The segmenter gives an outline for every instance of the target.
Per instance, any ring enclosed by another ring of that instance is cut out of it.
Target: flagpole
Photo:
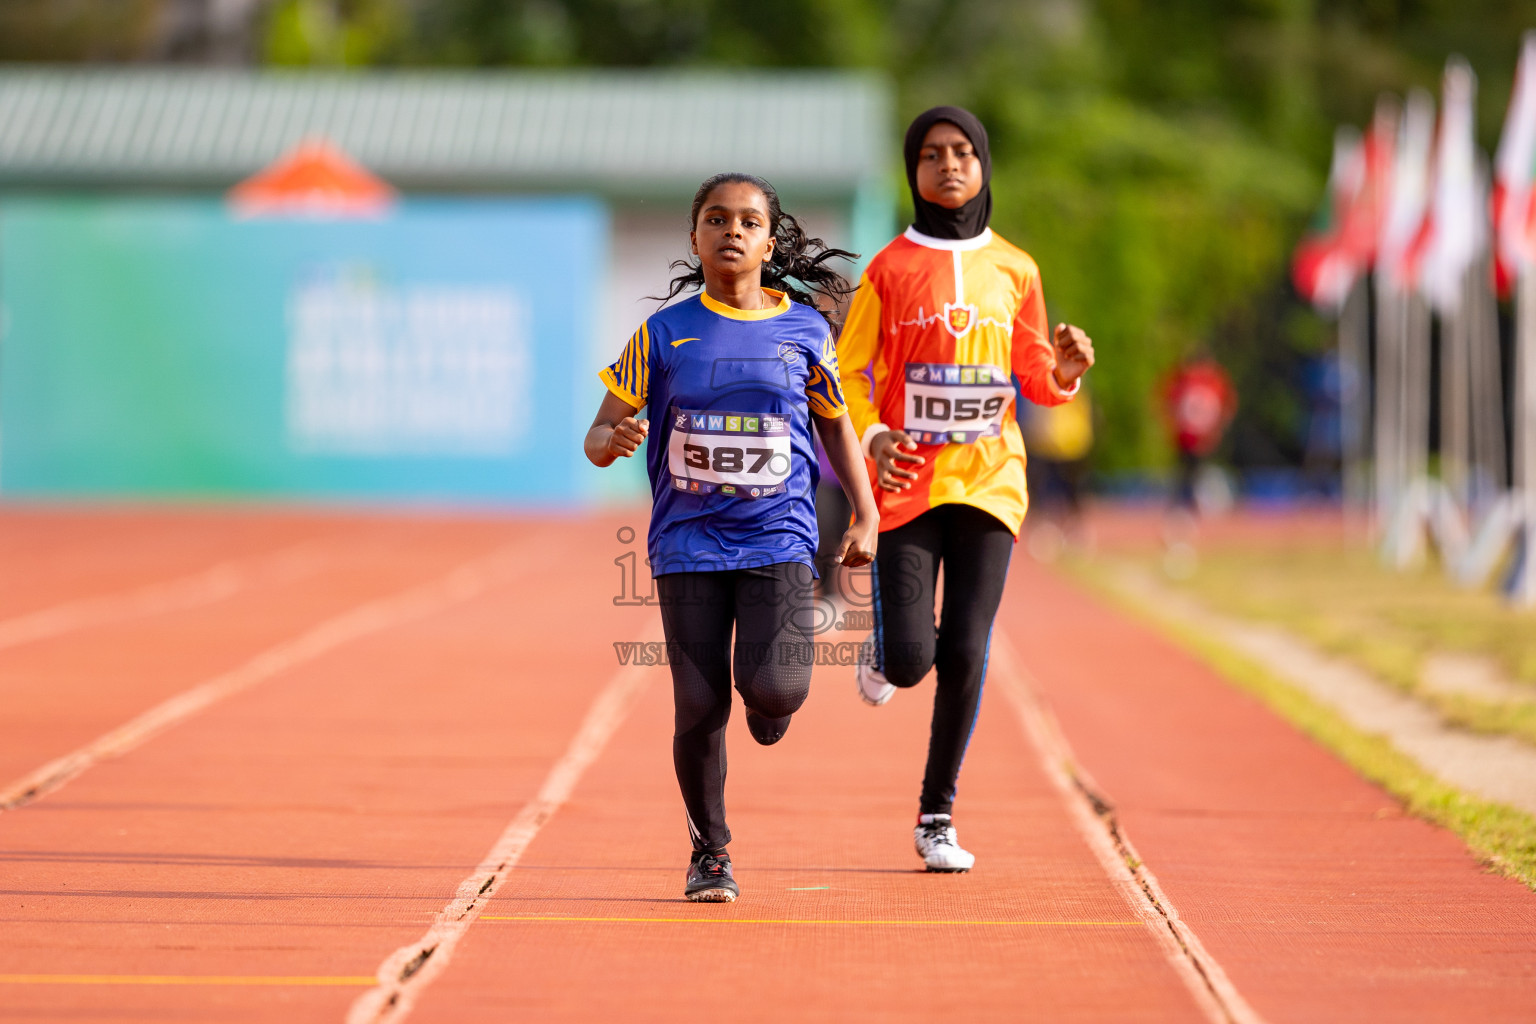
[[[1520,567],[1510,594],[1511,602],[1523,608],[1536,608],[1536,267],[1527,257],[1518,268],[1516,304],[1516,367],[1517,383],[1515,405],[1516,482],[1521,496],[1521,548]]]
[[[1341,466],[1343,500],[1346,522],[1354,527],[1368,521],[1367,500],[1367,482],[1363,462],[1370,396],[1369,369],[1366,350],[1369,342],[1369,291],[1364,277],[1357,277],[1350,288],[1338,321],[1339,339],[1338,345],[1341,376]]]
[[[1506,503],[1509,538],[1514,540],[1517,560],[1506,590],[1512,603],[1527,608],[1536,607],[1536,270],[1534,242],[1536,219],[1532,215],[1532,190],[1536,183],[1536,31],[1527,31],[1523,38],[1512,93],[1495,159],[1493,190],[1495,256],[1500,282],[1512,291],[1515,309],[1514,366],[1511,394],[1512,487]]]
[[[1386,273],[1378,272],[1375,278],[1376,291],[1375,352],[1375,417],[1373,430],[1375,527],[1378,537],[1387,536],[1391,520],[1401,501],[1403,489],[1403,354],[1402,304]]]
[[[1469,446],[1470,420],[1468,402],[1469,376],[1468,372],[1467,311],[1464,306],[1442,314],[1440,337],[1441,364],[1439,405],[1440,411],[1440,479],[1458,511],[1465,512],[1467,501],[1467,451]]]
[[[1405,341],[1408,354],[1408,371],[1405,389],[1409,403],[1406,462],[1410,485],[1404,516],[1412,532],[1404,537],[1397,564],[1404,569],[1419,557],[1424,540],[1430,502],[1429,459],[1433,399],[1432,358],[1432,317],[1426,298],[1410,288],[1404,296]]]
[[[1378,496],[1384,515],[1383,557],[1387,564],[1404,569],[1418,559],[1423,547],[1429,488],[1426,481],[1430,407],[1430,342],[1428,313],[1416,286],[1416,248],[1423,232],[1429,195],[1429,170],[1434,142],[1434,101],[1424,90],[1413,90],[1401,108],[1378,259],[1378,280],[1385,283],[1378,306],[1378,395],[1381,429],[1377,439],[1377,454],[1384,464],[1381,479],[1389,485],[1389,493]]]
[[[1385,538],[1402,489],[1400,376],[1402,363],[1398,307],[1393,284],[1396,268],[1387,266],[1387,261],[1394,258],[1393,216],[1401,185],[1397,182],[1404,117],[1403,105],[1391,94],[1382,94],[1377,101],[1371,132],[1375,170],[1371,200],[1376,204],[1374,248],[1374,326],[1371,399],[1370,456],[1372,472],[1373,514],[1370,521],[1376,538]]]
[[[1471,435],[1473,502],[1484,507],[1504,497],[1507,484],[1503,385],[1497,321],[1497,301],[1492,288],[1491,254],[1486,248],[1469,269],[1466,305],[1469,315],[1468,334],[1472,431]]]
[[[1469,544],[1456,569],[1456,576],[1463,585],[1481,586],[1489,579],[1519,534],[1521,502],[1507,487],[1503,378],[1490,250],[1484,248],[1468,270],[1461,306],[1468,320],[1471,432]]]

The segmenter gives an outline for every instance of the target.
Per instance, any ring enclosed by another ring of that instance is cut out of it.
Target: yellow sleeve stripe
[[[822,364],[812,365],[806,386],[806,393],[810,410],[824,418],[835,418],[844,414],[847,408],[835,368],[830,368]]]
[[[818,395],[811,395],[809,399],[809,406],[812,412],[823,419],[835,419],[847,413],[847,405],[842,403],[832,403]]]
[[[637,333],[638,341],[636,346],[637,350],[639,369],[635,390],[636,394],[644,394],[648,396],[649,386],[649,341],[648,328],[644,322]]]
[[[627,378],[625,382],[631,391],[637,394],[643,389],[638,382],[643,379],[642,360],[642,354],[639,342],[640,334],[638,330],[630,339],[626,348]]]
[[[600,372],[600,377],[612,393],[638,408],[647,404],[649,379],[649,340],[647,327],[643,324],[631,337],[618,360]]]
[[[605,367],[599,374],[600,378],[611,393],[637,409],[646,406],[646,401],[632,393],[620,383],[613,367]]]

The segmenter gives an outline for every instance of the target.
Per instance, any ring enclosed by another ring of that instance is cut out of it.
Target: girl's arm
[[[608,391],[605,396],[584,440],[584,453],[595,466],[604,467],[612,464],[618,457],[632,457],[648,434],[648,420],[634,418],[639,409]]]
[[[857,439],[865,452],[870,454],[870,439],[885,429],[873,400],[873,385],[867,371],[874,361],[879,346],[882,315],[882,300],[872,281],[866,273],[855,292],[836,343],[837,364],[846,376],[841,379],[844,396]]]
[[[1018,379],[1022,396],[1038,405],[1053,406],[1068,401],[1077,393],[1079,379],[1093,363],[1092,343],[1080,329],[1062,324],[1053,336],[1048,324],[1038,268],[1031,263],[1023,301],[1015,319],[1012,335],[1012,372]]]
[[[869,482],[865,463],[854,428],[848,414],[844,413],[832,418],[814,416],[818,433],[829,460],[854,511],[853,521],[846,530],[836,554],[836,560],[845,566],[856,567],[866,565],[874,559],[877,543],[879,514]]]

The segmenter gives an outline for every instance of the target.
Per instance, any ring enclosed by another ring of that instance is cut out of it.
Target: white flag
[[[1443,112],[1437,143],[1428,240],[1421,269],[1421,284],[1432,305],[1443,314],[1454,313],[1459,306],[1465,272],[1487,243],[1486,208],[1481,197],[1474,133],[1474,107],[1477,78],[1463,59],[1455,56],[1448,62],[1444,80]]]
[[[1434,101],[1426,91],[1417,89],[1410,92],[1399,128],[1399,137],[1389,185],[1387,213],[1383,220],[1378,267],[1392,288],[1400,291],[1410,288],[1417,268],[1414,264],[1415,244],[1423,227],[1428,204],[1431,154],[1434,142]]]

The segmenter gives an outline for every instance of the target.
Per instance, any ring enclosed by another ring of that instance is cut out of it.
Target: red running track
[[[652,635],[652,609],[616,606],[620,526],[643,527],[642,516],[570,521],[218,512],[0,510],[0,546],[10,570],[0,583],[0,624],[83,599],[99,601],[239,561],[241,585],[145,609],[121,602],[69,629],[0,650],[0,787],[220,673],[287,651],[268,672],[0,817],[1,1019],[342,1021],[391,953],[420,939],[564,756],[592,706],[621,674],[612,643]],[[665,668],[647,668],[633,706],[451,950],[411,991],[411,1021],[669,1019],[698,1011],[743,1020],[1210,1020],[1178,959],[1093,851],[996,681],[990,686],[962,782],[959,824],[980,865],[970,876],[931,877],[917,871],[909,840],[931,691],[924,687],[874,711],[856,701],[849,668],[819,667],[811,699],[780,746],[758,749],[734,720],[729,798],[741,902],[696,906],[679,899],[687,837],[669,763],[670,702]],[[1523,887],[1483,874],[1452,838],[1409,819],[1377,816],[1391,801],[1168,644],[1020,559],[1001,625],[1057,712],[1080,758],[1116,800],[1133,841],[1244,998],[1267,1020],[1393,1020],[1532,1019],[1533,902]],[[296,637],[423,586],[434,596],[329,646],[294,646]],[[259,571],[297,547],[303,571]],[[475,586],[433,584],[470,564]]]

